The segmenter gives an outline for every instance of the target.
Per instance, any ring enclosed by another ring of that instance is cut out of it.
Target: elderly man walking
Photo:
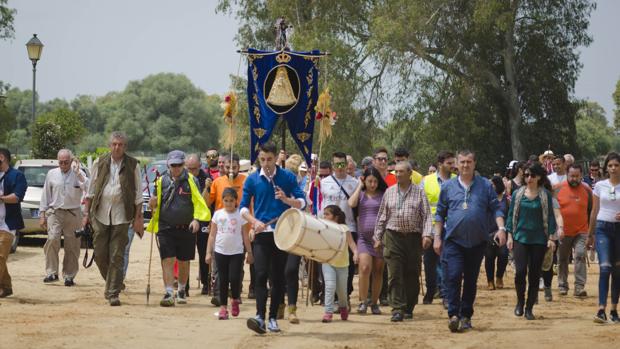
[[[142,210],[142,196],[140,170],[138,160],[126,154],[127,138],[124,133],[116,131],[110,135],[110,153],[103,155],[94,162],[91,171],[91,181],[86,199],[86,213],[83,220],[83,226],[91,222],[94,232],[93,238],[95,261],[103,278],[106,282],[104,296],[109,302],[111,306],[120,306],[119,295],[124,276],[123,271],[124,253],[128,240],[128,232],[129,224],[133,222],[133,229],[141,237],[144,233]]]
[[[58,281],[60,240],[64,236],[63,278],[65,286],[73,286],[75,277],[79,271],[80,239],[76,237],[74,232],[80,228],[82,217],[80,207],[82,195],[87,189],[89,183],[85,173],[80,169],[79,162],[75,160],[71,151],[67,149],[61,149],[57,155],[59,167],[48,171],[45,180],[40,205],[40,226],[47,230],[47,240],[44,246],[46,276],[42,282],[47,283]]]
[[[379,248],[383,243],[384,247],[383,253],[387,264],[389,301],[392,308],[391,322],[399,322],[413,317],[413,310],[418,301],[420,286],[421,259],[423,244],[427,249],[431,244],[431,232],[432,224],[431,209],[424,191],[419,187],[411,182],[412,169],[409,162],[405,161],[396,164],[395,170],[398,183],[387,189],[383,197],[377,218],[377,222],[374,234],[375,248]]]
[[[436,234],[433,241],[435,252],[442,253],[441,262],[444,276],[445,296],[448,302],[449,329],[453,332],[468,330],[472,328],[471,321],[474,311],[473,306],[477,290],[476,285],[488,237],[489,225],[489,216],[493,215],[499,228],[494,237],[500,246],[504,246],[506,239],[506,229],[504,225],[503,213],[500,208],[499,201],[490,181],[475,174],[475,153],[466,150],[458,152],[457,159],[457,166],[459,170],[459,176],[443,183],[437,205],[435,221],[435,232],[441,232],[445,222],[446,226],[443,234]]]

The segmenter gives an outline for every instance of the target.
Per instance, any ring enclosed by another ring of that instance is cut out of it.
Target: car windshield
[[[24,175],[27,181],[28,186],[37,187],[43,187],[47,173],[50,170],[56,168],[55,166],[43,166],[39,167],[19,167],[19,169]]]

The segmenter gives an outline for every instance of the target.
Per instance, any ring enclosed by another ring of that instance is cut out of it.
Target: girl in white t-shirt
[[[247,253],[246,263],[253,264],[252,250],[248,236],[249,225],[243,218],[237,208],[238,193],[232,188],[226,188],[222,194],[223,208],[216,211],[212,218],[207,249],[206,261],[209,265],[214,257],[218,269],[220,302],[221,306],[218,317],[221,321],[228,319],[228,312],[227,307],[229,283],[232,295],[231,315],[235,317],[239,315],[241,272],[245,253],[244,248]]]

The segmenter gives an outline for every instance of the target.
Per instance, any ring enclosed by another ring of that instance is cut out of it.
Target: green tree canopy
[[[61,108],[44,114],[37,118],[32,135],[32,150],[34,158],[55,158],[58,150],[67,147],[73,148],[79,141],[81,137],[85,132],[82,119],[79,114],[68,109]]]
[[[12,9],[7,6],[9,0],[0,0],[0,39],[14,38],[14,26],[13,28],[14,17],[16,13],[16,9]]]
[[[579,110],[577,114],[576,127],[576,141],[578,146],[581,151],[581,155],[586,159],[590,160],[605,154],[614,149],[614,130],[608,124],[604,109],[597,102],[584,102]]]

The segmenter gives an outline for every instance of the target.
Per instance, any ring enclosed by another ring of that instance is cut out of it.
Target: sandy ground
[[[202,348],[213,346],[220,348],[493,348],[501,347],[506,348],[611,348],[620,338],[620,325],[597,325],[591,320],[596,311],[598,270],[597,265],[590,266],[587,291],[590,296],[582,300],[570,296],[560,297],[554,289],[554,301],[548,304],[541,299],[541,304],[534,308],[538,321],[529,321],[513,316],[515,297],[512,279],[514,274],[510,267],[506,279],[508,288],[487,292],[483,272],[479,280],[479,289],[473,322],[475,330],[460,334],[451,334],[447,328],[447,313],[440,304],[418,305],[414,312],[414,320],[395,324],[389,322],[389,308],[382,308],[384,314],[379,316],[351,314],[349,321],[340,321],[338,315],[332,324],[321,324],[322,306],[305,307],[305,299],[298,312],[302,324],[293,325],[284,320],[280,321],[282,333],[257,336],[246,328],[245,321],[255,313],[255,302],[244,298],[239,318],[219,322],[214,313],[218,310],[209,303],[209,297],[199,295],[196,287],[197,263],[192,264],[192,291],[188,304],[171,308],[160,308],[158,303],[163,293],[161,270],[156,250],[153,266],[150,306],[146,306],[145,294],[147,279],[149,240],[134,240],[127,281],[127,290],[121,294],[122,307],[110,307],[103,297],[103,283],[95,265],[89,269],[79,271],[74,288],[64,287],[62,283],[44,284],[44,260],[42,247],[21,247],[9,259],[9,269],[14,281],[14,296],[0,300],[0,348]],[[246,291],[249,275],[246,271]]]

